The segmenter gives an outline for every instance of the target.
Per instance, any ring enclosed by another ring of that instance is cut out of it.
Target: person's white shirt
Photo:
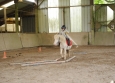
[[[69,33],[69,31],[67,29],[63,30],[65,29],[61,29],[60,34],[66,37],[67,38],[68,38],[67,33]]]
[[[78,46],[76,42],[74,42],[74,40],[66,33],[68,33],[70,32],[66,29],[61,29],[59,33],[60,34],[64,36],[64,37],[68,39],[69,38],[76,46],[77,48]]]

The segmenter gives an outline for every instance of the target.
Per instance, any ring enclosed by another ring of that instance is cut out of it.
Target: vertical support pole
[[[63,8],[63,22],[65,25],[65,8]]]
[[[35,33],[38,33],[39,31],[39,27],[38,23],[39,25],[38,20],[38,0],[37,1],[37,5],[35,7]]]
[[[22,29],[22,16],[20,12],[20,32],[22,33],[23,32]]]
[[[114,19],[113,17],[114,21],[114,46],[115,44],[115,3],[114,5],[114,11],[113,9],[114,15]]]
[[[115,33],[115,4],[114,4],[114,9],[113,12],[114,14],[113,14],[114,16],[113,16],[113,19],[114,19],[114,33]],[[115,34],[114,34],[115,35]]]
[[[18,19],[18,3],[19,2],[15,3],[15,21],[16,31],[18,34],[19,30],[18,24],[19,26]]]
[[[7,20],[6,12],[6,8],[4,6],[4,16],[5,28],[5,32],[7,32],[7,23],[6,18]]]
[[[94,0],[90,0],[90,5],[93,5],[94,4]]]
[[[94,0],[90,0],[90,26],[91,32],[89,34],[89,44],[94,45],[95,39],[95,33],[94,20],[94,15],[93,11],[94,13],[93,9],[94,5],[93,7]]]
[[[40,32],[37,30],[39,30],[38,23],[38,10],[39,9],[35,8],[35,33],[36,33]]]

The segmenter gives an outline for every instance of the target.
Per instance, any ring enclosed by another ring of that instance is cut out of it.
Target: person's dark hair
[[[64,25],[60,28],[62,29],[66,29],[66,26]]]

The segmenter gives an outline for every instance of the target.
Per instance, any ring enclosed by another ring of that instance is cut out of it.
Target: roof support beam
[[[43,0],[42,1],[38,3],[38,7],[45,1]]]

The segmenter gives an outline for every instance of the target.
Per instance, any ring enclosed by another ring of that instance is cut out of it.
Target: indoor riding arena
[[[115,0],[0,0],[0,83],[115,83],[115,26]],[[58,37],[57,39],[55,38],[56,34]],[[64,35],[60,32],[63,31]],[[64,31],[62,29],[64,25]],[[72,42],[71,44],[70,46],[70,42]]]

